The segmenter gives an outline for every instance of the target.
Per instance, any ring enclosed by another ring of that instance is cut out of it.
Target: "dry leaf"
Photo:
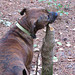
[[[69,43],[67,43],[66,46],[69,47],[72,45]]]
[[[34,51],[38,52],[39,50],[39,48],[34,48]]]
[[[55,38],[55,42],[58,42],[60,40],[56,39]]]

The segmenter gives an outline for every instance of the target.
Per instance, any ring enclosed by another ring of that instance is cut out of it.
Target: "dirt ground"
[[[56,22],[51,25],[55,28],[55,46],[53,52],[54,50],[54,55],[57,59],[55,63],[54,61],[53,70],[53,74],[56,75],[75,75],[75,0],[63,0],[66,1],[70,1],[70,6],[69,10],[65,10],[70,13],[68,14],[70,15],[65,15],[61,16],[61,18],[60,19],[55,21]],[[35,7],[33,6],[37,7],[42,6],[44,7],[45,5],[43,3],[39,3],[38,0],[32,3],[30,3],[30,0],[0,0],[0,20],[8,21],[12,23],[13,24],[9,27],[5,25],[2,23],[0,23],[0,38],[2,38],[2,37],[11,27],[15,25],[16,20],[21,17],[19,13],[20,10],[25,7]],[[43,29],[37,32],[37,37],[34,41],[34,46],[35,44],[34,51],[34,57],[32,63],[31,71],[31,75],[36,75],[35,72],[36,74],[36,70],[37,58],[38,60],[38,70],[37,75],[41,75],[41,57],[40,53],[39,55],[37,54],[41,51],[40,50],[42,43],[43,40],[42,40],[45,34],[45,29]],[[61,45],[58,44],[61,43]],[[38,59],[37,57],[38,55]]]

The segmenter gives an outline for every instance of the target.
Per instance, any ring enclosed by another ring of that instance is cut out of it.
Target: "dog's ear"
[[[25,11],[26,13],[27,8],[24,8],[20,13],[20,15],[24,15]]]

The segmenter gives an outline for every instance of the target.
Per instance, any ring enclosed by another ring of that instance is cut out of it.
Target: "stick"
[[[53,75],[53,59],[52,61],[53,57],[53,49],[55,41],[54,38],[54,33],[55,35],[54,31],[54,28],[50,26],[49,28],[49,25],[47,25],[46,30],[46,34],[43,40],[43,44],[41,49],[42,63],[42,74],[40,75]]]

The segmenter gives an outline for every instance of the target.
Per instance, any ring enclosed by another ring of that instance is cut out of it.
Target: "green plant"
[[[68,15],[69,13],[64,11],[64,8],[67,8],[68,9],[70,5],[70,3],[66,3],[62,4],[61,0],[60,3],[57,3],[57,0],[37,0],[40,2],[48,3],[46,4],[50,7],[54,7],[57,11],[58,14],[59,12],[60,16],[64,16],[62,15],[64,14]],[[48,11],[50,11],[49,9]],[[64,4],[65,4],[65,5],[64,6]]]

